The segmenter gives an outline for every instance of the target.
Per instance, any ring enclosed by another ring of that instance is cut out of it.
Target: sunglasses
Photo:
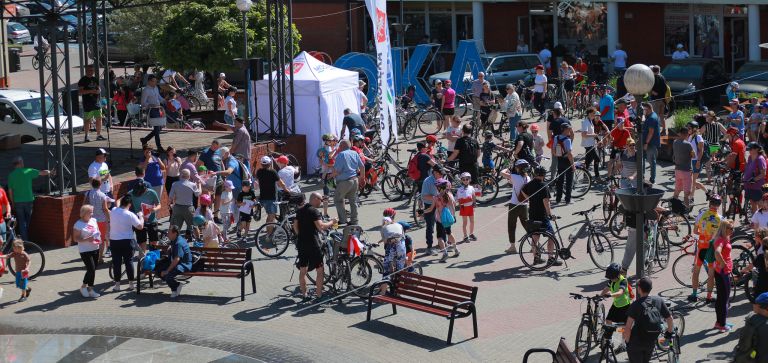
[[[469,181],[472,179],[470,178],[461,178],[462,181]]]
[[[630,144],[627,146],[634,147],[637,145],[635,144]]]

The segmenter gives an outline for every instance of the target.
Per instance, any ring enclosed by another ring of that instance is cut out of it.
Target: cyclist
[[[434,135],[427,135],[425,138],[427,150],[428,154],[432,157],[434,157],[434,156],[437,151],[437,146],[436,148],[437,141],[438,141],[436,136]]]
[[[693,267],[693,272],[691,284],[693,291],[688,300],[695,303],[698,299],[699,275],[702,265],[706,262],[707,268],[707,295],[706,299],[708,303],[714,301],[712,295],[714,284],[714,270],[711,265],[714,260],[713,250],[710,250],[711,241],[719,227],[722,217],[718,212],[720,206],[722,201],[720,196],[715,194],[709,198],[709,206],[707,210],[701,212],[694,222],[694,235],[698,235],[698,252],[695,257],[695,263]]]
[[[547,172],[546,168],[537,165],[534,169],[534,179],[527,183],[522,189],[518,198],[529,202],[529,226],[535,223],[541,224],[542,229],[554,234],[554,230],[550,222],[550,218],[552,215],[550,202],[551,196],[548,186],[544,181]],[[556,254],[554,251],[554,242],[550,239],[547,243],[547,253],[554,261],[552,266],[560,266],[564,263],[556,258]],[[532,251],[535,253],[534,264],[540,264],[545,262],[541,257],[541,251]],[[538,245],[538,240],[534,242]]]
[[[405,247],[406,257],[406,266],[412,266],[416,253],[413,247],[413,239],[406,233],[404,236]],[[392,208],[386,208],[383,213],[383,217],[387,217],[394,221],[396,211]],[[396,223],[401,225],[404,231],[406,231],[411,228],[411,225],[406,222],[400,221]],[[408,272],[412,272],[414,270],[409,268]]]
[[[627,279],[621,272],[621,267],[616,262],[610,264],[606,270],[605,277],[608,281],[608,285],[601,291],[601,296],[613,298],[613,302],[606,317],[606,324],[619,323],[625,323],[627,319],[630,305],[632,301],[632,293]],[[614,333],[614,328],[606,328],[604,331],[605,336],[609,341]]]
[[[600,97],[599,104],[599,110],[600,118],[610,131],[613,129],[615,113],[614,101],[612,96],[607,92],[608,86],[604,84],[602,84],[597,87],[598,95]]]
[[[617,161],[626,149],[628,140],[631,138],[631,133],[625,126],[625,122],[618,122],[615,128],[611,130],[606,139],[606,143],[610,143],[612,146],[608,164],[608,176],[610,177],[622,170],[617,166],[621,163]],[[623,120],[620,116],[618,119]]]
[[[493,132],[489,130],[485,130],[483,134],[484,138],[484,142],[481,146],[482,154],[482,159],[481,157],[482,164],[485,169],[493,169],[495,166],[493,160],[493,151],[499,150],[509,153],[513,150],[500,146],[493,142]]]
[[[333,174],[333,167],[336,151],[337,139],[335,135],[329,133],[322,136],[323,145],[317,150],[316,154],[320,163],[320,172],[323,183],[323,215],[328,217],[328,197],[330,193],[331,187],[336,187],[332,185],[334,181]]]

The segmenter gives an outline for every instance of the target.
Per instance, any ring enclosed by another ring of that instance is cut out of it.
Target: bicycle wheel
[[[592,182],[591,176],[587,170],[578,166],[574,172],[573,180],[572,193],[572,198],[580,198],[587,194],[591,188]]]
[[[615,238],[625,240],[628,238],[627,228],[625,220],[625,217],[623,213],[614,213],[609,222],[608,223],[608,227],[610,232]]]
[[[291,241],[291,237],[290,232],[285,229],[282,225],[273,222],[271,223],[266,223],[258,228],[255,234],[254,241],[256,249],[264,256],[274,258],[278,257],[284,253]]]
[[[583,320],[580,324],[578,328],[575,342],[574,347],[574,352],[581,361],[585,361],[589,354],[590,348],[591,350],[592,335],[590,332],[589,322]]]
[[[417,193],[414,197],[415,199],[412,204],[412,217],[415,225],[417,229],[421,227],[426,224],[425,223],[423,214],[424,206],[420,193]]]
[[[415,137],[416,132],[417,128],[416,122],[412,119],[403,115],[398,115],[398,123],[402,122],[403,125],[401,129],[401,133],[405,142]]]
[[[51,59],[50,55],[46,54],[44,58],[44,65],[46,69],[50,70],[51,68]]]
[[[349,262],[350,284],[354,294],[361,298],[368,298],[369,290],[365,288],[372,280],[373,269],[369,263],[369,259],[365,257],[356,257]]]
[[[39,68],[39,60],[37,55],[36,55],[32,57],[32,66],[34,70],[38,70]]]
[[[471,101],[469,101],[462,95],[456,95],[454,103],[455,108],[454,111],[454,115],[461,118],[467,115],[471,108]]]
[[[691,235],[691,226],[690,222],[686,216],[673,212],[671,212],[662,216],[659,225],[659,229],[661,232],[663,239],[670,244],[677,246],[682,246],[685,242],[684,237]]]
[[[671,251],[670,245],[665,238],[659,238],[657,233],[656,242],[656,246],[655,259],[660,269],[666,269],[669,263],[670,257],[670,249]]]
[[[189,95],[185,97],[187,100],[190,106],[190,110],[193,111],[201,111],[202,109],[202,104],[200,100],[196,97],[191,95]]]
[[[238,249],[241,247],[237,244],[232,242],[226,242],[221,244],[221,248],[228,249]]]
[[[441,130],[443,121],[443,116],[441,113],[434,110],[428,110],[419,115],[417,123],[419,130],[426,135],[432,135],[437,134]]]
[[[481,195],[477,199],[477,203],[481,205],[489,203],[495,199],[498,194],[498,183],[494,177],[490,175],[484,174],[479,177],[478,180],[480,188]]]
[[[30,268],[29,275],[28,279],[32,280],[41,274],[44,269],[45,265],[45,258],[44,253],[41,247],[34,243],[25,241],[24,244],[24,248],[25,252],[29,255],[30,261]],[[14,266],[13,262],[8,264],[9,271],[13,274],[15,274]]]
[[[423,275],[423,270],[422,265],[420,262],[416,261],[414,261],[413,265],[407,268],[406,271],[410,273],[418,274],[419,275]]]
[[[612,245],[606,235],[600,232],[595,232],[590,234],[587,241],[587,249],[590,257],[595,266],[602,270],[606,270],[609,265],[613,262],[614,254]]]
[[[756,285],[758,281],[758,273],[754,269],[747,274],[747,275],[743,277],[744,281],[744,286],[745,294],[750,303],[754,303],[755,299],[757,298],[757,294],[755,290]]]
[[[381,189],[382,193],[386,199],[392,202],[400,200],[404,197],[405,192],[404,191],[405,187],[403,181],[395,175],[386,175],[381,182]]]
[[[554,262],[559,246],[554,236],[548,232],[544,231],[534,231],[523,236],[519,242],[519,255],[524,265],[530,269],[536,271],[540,271],[548,269]],[[549,249],[547,248],[551,242],[553,248]]]
[[[609,221],[612,215],[613,209],[612,211],[613,205],[613,199],[616,198],[612,192],[608,191],[609,192],[604,193],[603,198],[601,209],[602,209],[604,220]]]
[[[695,269],[694,270],[695,257],[693,254],[685,253],[677,258],[674,262],[672,268],[673,276],[678,283],[685,287],[690,288],[692,287],[692,279]],[[708,275],[705,268],[700,268],[698,275],[698,284],[700,288],[706,283]]]

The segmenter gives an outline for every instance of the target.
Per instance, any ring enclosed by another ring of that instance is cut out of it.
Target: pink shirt
[[[719,273],[726,273],[730,274],[733,268],[733,262],[731,259],[731,251],[732,247],[730,241],[721,237],[716,240],[714,247],[716,249],[722,246],[721,254],[725,262],[725,266],[721,266],[719,262],[715,262],[715,271]]]
[[[444,108],[449,109],[455,108],[454,103],[456,94],[454,90],[451,88],[447,88],[443,90]]]

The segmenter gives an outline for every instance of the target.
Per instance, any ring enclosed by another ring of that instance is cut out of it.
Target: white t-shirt
[[[119,240],[134,239],[134,232],[132,228],[142,226],[144,222],[143,218],[128,210],[119,207],[115,207],[111,210],[110,219],[110,240]]]
[[[226,214],[230,214],[231,212],[231,204],[233,200],[233,195],[232,191],[228,191],[229,190],[223,190],[220,197],[221,199],[221,203],[220,210]]]
[[[75,233],[81,233],[77,237],[81,239],[93,236],[94,240],[91,242],[78,242],[78,249],[79,253],[84,253],[98,250],[102,239],[96,219],[92,218],[86,223],[79,219],[74,225]]]
[[[626,52],[620,49],[618,49],[613,53],[612,57],[614,60],[614,67],[617,68],[626,68],[626,63],[628,56]]]
[[[683,50],[679,50],[672,53],[672,60],[680,60],[689,58],[689,56],[690,56],[688,52]]]
[[[465,206],[472,206],[474,202],[475,188],[471,185],[465,186],[463,185],[458,188],[456,198],[460,205]]]
[[[160,84],[169,84],[171,83],[173,78],[175,78],[176,73],[177,72],[170,69],[164,71],[163,75],[160,81]]]
[[[242,213],[248,214],[250,215],[252,211],[253,206],[255,205],[256,201],[253,200],[243,199],[243,205],[239,206],[238,210]]]
[[[544,88],[544,84],[547,83],[547,78],[546,76],[542,74],[543,75],[536,75],[535,78],[535,83],[533,91],[537,93],[543,93],[545,89]]]
[[[358,100],[358,104],[360,105],[360,110],[362,111],[366,106],[365,102],[366,96],[360,89],[357,89],[357,91],[356,95]]]
[[[551,63],[550,63],[552,55],[551,51],[545,48],[540,51],[539,56],[539,57],[543,63],[543,64],[546,68],[550,68],[551,67]]]
[[[225,100],[225,113],[233,118],[237,117],[237,103],[234,97],[228,96],[227,96]]]
[[[99,162],[93,161],[88,168],[88,175],[90,179],[100,178],[102,182],[100,189],[104,194],[111,193],[112,187],[109,182],[110,170],[106,162]]]
[[[456,136],[461,137],[461,132],[460,128],[457,128],[452,126],[448,126],[445,131],[444,135],[446,138],[446,148],[449,152],[453,151],[455,146],[456,140],[452,140],[447,137],[450,136]]]
[[[582,133],[581,146],[584,147],[594,147],[596,143],[595,136],[587,136]],[[586,133],[595,134],[594,126],[590,120],[584,119],[581,124],[581,131]]]
[[[757,212],[752,215],[751,222],[758,225],[757,229],[758,228],[768,228],[768,211],[758,210]]]
[[[510,203],[514,205],[522,204],[523,205],[528,205],[528,202],[521,203],[518,199],[518,195],[523,188],[527,183],[531,181],[531,178],[527,176],[523,176],[518,174],[510,174],[510,182],[512,186],[512,192],[510,198]]]
[[[286,166],[282,168],[277,172],[279,177],[290,191],[298,193],[300,190],[299,185],[295,181],[294,176],[296,171],[294,167],[290,165],[286,165]]]
[[[696,161],[700,157],[698,147],[700,144],[704,142],[703,137],[699,134],[695,135],[695,143],[694,140],[694,135],[690,136],[687,140],[688,143],[690,143],[693,149],[695,154],[693,158],[692,157],[692,161]]]

